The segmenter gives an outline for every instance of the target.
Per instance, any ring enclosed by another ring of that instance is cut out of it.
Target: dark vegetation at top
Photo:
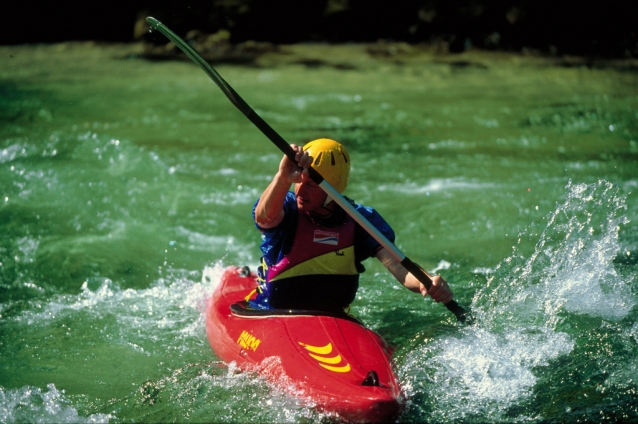
[[[148,42],[165,42],[148,36],[142,19],[148,15],[156,17],[182,36],[193,30],[206,34],[219,34],[233,44],[252,41],[278,44],[304,42],[375,42],[379,40],[439,44],[452,53],[474,48],[513,51],[531,50],[554,55],[575,55],[606,58],[638,58],[638,1],[617,0],[595,1],[569,0],[384,0],[154,0],[69,1],[63,2],[36,0],[11,3],[0,16],[0,44],[48,43],[79,40],[127,42],[143,39]]]

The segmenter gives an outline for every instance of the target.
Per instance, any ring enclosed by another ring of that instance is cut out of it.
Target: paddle
[[[147,17],[147,22],[155,29],[162,33],[198,65],[215,83],[232,103],[238,109],[291,160],[296,163],[295,152],[287,142],[259,116],[211,66],[192,48],[166,26],[153,17]],[[433,283],[426,273],[406,256],[364,217],[354,207],[312,167],[308,169],[310,178],[316,183],[343,209],[363,228],[378,241],[380,245],[384,248],[425,286],[428,291]],[[470,311],[463,308],[456,301],[452,300],[444,305],[457,317],[460,322],[471,324],[473,319]]]

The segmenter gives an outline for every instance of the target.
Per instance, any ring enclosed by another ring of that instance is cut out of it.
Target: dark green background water
[[[542,59],[472,52],[450,58],[427,55],[399,63],[369,58],[356,46],[328,48],[313,45],[329,62],[296,64],[286,55],[251,67],[220,65],[216,68],[259,114],[291,143],[327,136],[345,142],[353,158],[352,180],[346,195],[378,209],[396,230],[398,247],[416,262],[448,279],[459,302],[474,309],[478,325],[461,327],[447,310],[402,288],[372,259],[352,311],[396,347],[397,373],[407,396],[407,409],[398,421],[564,422],[638,419],[636,398],[638,323],[637,297],[638,75],[627,70],[556,67]],[[259,236],[252,223],[249,209],[276,169],[281,154],[235,109],[199,68],[186,61],[149,62],[131,55],[131,47],[79,45],[0,47],[0,422],[138,421],[305,422],[324,417],[260,378],[218,361],[208,345],[201,313],[225,265],[257,265]]]

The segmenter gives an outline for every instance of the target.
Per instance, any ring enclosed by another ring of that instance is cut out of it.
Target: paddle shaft
[[[204,71],[222,91],[235,107],[239,110],[291,160],[296,163],[295,153],[291,146],[245,102],[233,88],[191,47],[162,23],[153,17],[147,17],[147,23],[164,35],[178,47]],[[405,255],[362,215],[357,211],[353,205],[349,202],[317,172],[313,167],[308,168],[310,178],[316,183],[343,209],[363,228],[379,242],[382,246],[429,290],[432,285],[432,281],[429,277],[417,264],[413,262]],[[444,305],[455,314],[460,321],[465,322],[467,311],[453,300]]]

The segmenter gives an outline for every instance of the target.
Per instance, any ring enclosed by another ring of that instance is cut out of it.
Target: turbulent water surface
[[[316,51],[326,62],[282,56],[254,66],[218,65],[221,75],[289,142],[300,143],[326,135],[346,143],[353,159],[352,179],[345,195],[377,208],[396,230],[398,248],[426,268],[442,274],[452,285],[457,301],[474,309],[476,325],[461,326],[445,308],[402,289],[374,260],[369,260],[352,311],[394,346],[397,372],[408,402],[399,422],[561,422],[638,420],[638,308],[638,226],[638,75],[613,68],[559,67],[536,58],[470,53],[454,57],[412,56],[397,60],[369,58],[360,47],[309,46],[300,52]],[[129,422],[133,421],[304,422],[337,419],[322,414],[255,375],[218,360],[209,347],[201,311],[226,265],[257,265],[259,236],[251,221],[250,208],[275,171],[281,157],[276,148],[233,107],[202,71],[187,61],[150,62],[132,55],[129,47],[80,45],[0,47],[0,422]]]

